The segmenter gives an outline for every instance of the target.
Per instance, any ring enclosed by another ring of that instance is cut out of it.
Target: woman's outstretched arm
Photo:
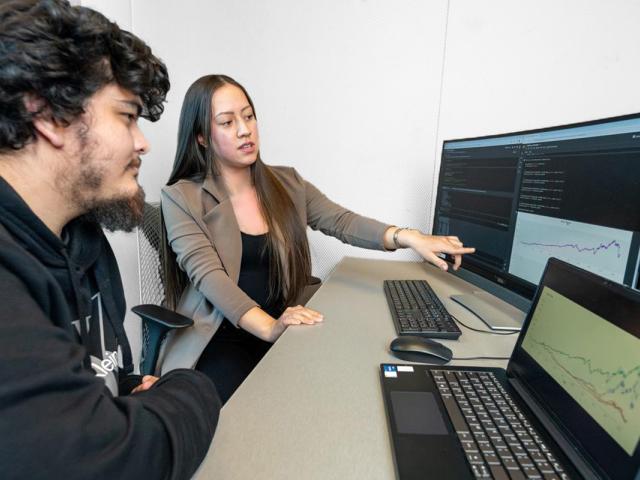
[[[424,258],[427,261],[446,271],[448,268],[448,263],[437,255],[443,253],[451,255],[454,259],[454,270],[458,269],[461,263],[462,255],[476,252],[475,248],[465,247],[458,237],[454,236],[436,236],[424,234],[418,230],[405,228],[389,227],[384,234],[384,245],[386,249],[391,250],[399,248],[411,248]]]

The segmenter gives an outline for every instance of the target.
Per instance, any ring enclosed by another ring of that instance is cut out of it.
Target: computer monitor
[[[549,257],[556,257],[635,289],[639,289],[640,211],[640,114],[515,133],[444,141],[433,227],[433,234],[459,236],[465,244],[476,248],[476,254],[466,255],[458,275],[483,289],[471,295],[458,295],[451,297],[471,310],[493,328],[519,329],[519,323],[509,321],[519,309],[522,320]],[[487,292],[497,296],[510,304],[492,302]]]

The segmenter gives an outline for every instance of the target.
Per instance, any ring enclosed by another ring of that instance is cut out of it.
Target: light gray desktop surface
[[[487,329],[485,324],[447,297],[452,294],[473,292],[473,287],[466,282],[425,263],[362,259],[347,257],[340,262],[308,304],[324,314],[324,323],[313,326],[290,327],[281,337],[223,408],[213,442],[207,456],[194,478],[201,479],[391,479],[395,478],[391,446],[379,377],[379,364],[386,362],[408,363],[393,358],[388,348],[396,333],[381,283],[386,279],[426,279],[451,313],[474,328]],[[438,340],[453,350],[455,357],[495,356],[509,357],[518,335],[501,336],[478,333],[461,327],[462,335],[458,341]],[[471,361],[451,361],[451,365],[477,365],[506,367],[507,361],[475,360]]]

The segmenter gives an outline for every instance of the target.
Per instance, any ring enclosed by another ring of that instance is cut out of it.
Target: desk
[[[450,312],[474,328],[486,329],[485,324],[447,297],[453,293],[472,293],[473,286],[426,263],[346,258],[341,261],[307,306],[324,313],[324,323],[314,326],[290,327],[282,336],[223,408],[213,443],[194,479],[304,479],[395,479],[391,448],[379,377],[379,363],[401,362],[389,353],[388,346],[396,334],[382,286],[383,279],[427,279]],[[463,334],[458,341],[440,340],[459,357],[490,356],[506,357],[511,354],[517,335],[499,336],[477,333],[461,327]],[[453,361],[452,365],[476,364],[505,367],[507,361]]]

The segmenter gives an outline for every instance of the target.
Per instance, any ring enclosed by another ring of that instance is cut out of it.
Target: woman
[[[447,264],[435,254],[441,252],[452,254],[458,267],[462,254],[474,252],[455,237],[432,237],[414,230],[402,229],[357,215],[332,202],[291,168],[266,166],[260,158],[258,128],[253,104],[245,89],[232,78],[221,75],[208,75],[197,80],[187,92],[181,111],[176,158],[170,178],[162,193],[162,208],[168,244],[166,259],[167,303],[195,320],[195,327],[178,333],[168,340],[162,370],[193,366],[212,377],[224,402],[289,325],[312,324],[323,320],[320,313],[299,305],[311,276],[310,254],[306,234],[307,225],[355,246],[384,250],[411,247],[429,261],[446,270]]]

